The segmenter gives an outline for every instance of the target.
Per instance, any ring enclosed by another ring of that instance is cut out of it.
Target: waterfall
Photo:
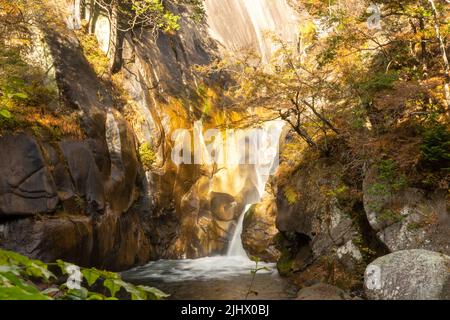
[[[247,204],[239,219],[231,241],[227,252],[227,256],[236,256],[247,257],[247,255],[243,247],[241,236],[243,229],[243,223],[245,215],[245,213],[249,210],[252,205],[253,204]]]
[[[264,145],[259,146],[264,150],[263,155],[265,161],[260,161],[265,165],[260,165],[258,164],[254,165],[256,180],[254,184],[255,185],[256,201],[252,198],[245,206],[245,208],[241,214],[234,232],[227,252],[227,256],[232,257],[238,256],[248,258],[243,246],[241,237],[243,229],[243,225],[245,214],[253,204],[259,202],[264,195],[266,185],[269,178],[278,165],[278,161],[279,143],[274,144],[269,144],[265,149]],[[263,128],[266,135],[264,141],[275,141],[279,142],[279,139],[282,129],[285,124],[283,121],[271,121],[264,124]]]
[[[237,277],[245,277],[250,275],[255,265],[248,257],[243,247],[241,236],[245,214],[252,204],[259,202],[264,195],[265,187],[270,176],[278,166],[279,138],[285,123],[281,121],[271,121],[262,125],[261,136],[255,149],[256,155],[259,160],[257,164],[247,165],[232,164],[215,175],[214,187],[213,191],[236,195],[238,193],[245,194],[243,201],[245,208],[239,217],[237,225],[233,233],[226,255],[218,256],[212,256],[194,259],[152,261],[145,266],[135,268],[121,274],[127,279],[143,279],[168,283],[177,283],[195,281],[200,284],[199,280],[222,280]],[[276,272],[275,264],[260,262],[259,266],[265,268],[258,272],[258,275],[265,274],[272,274]],[[197,125],[195,129],[202,148],[205,143],[201,128]],[[243,148],[237,148],[233,155],[233,161],[243,157]],[[233,140],[237,147],[243,145]],[[201,153],[198,158],[202,159]],[[191,286],[191,282],[187,286]]]

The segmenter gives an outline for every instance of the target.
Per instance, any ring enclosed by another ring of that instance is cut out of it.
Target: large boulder
[[[148,239],[145,235],[138,215],[132,210],[121,215],[117,215],[109,211],[102,215],[94,222],[94,233],[93,237],[94,243],[91,262],[93,265],[114,270],[123,270],[132,266],[142,264],[149,260],[151,251]]]
[[[420,249],[395,252],[377,259],[368,265],[365,274],[365,293],[369,299],[396,300],[415,300],[450,299],[450,257],[442,254]]]
[[[267,193],[263,198],[260,203],[253,205],[245,214],[242,236],[241,236],[244,248],[249,255],[258,257],[264,261],[271,262],[276,262],[279,258],[281,254],[276,245],[276,238],[278,231],[275,225],[276,215],[277,212],[275,198],[273,194]]]
[[[83,197],[86,201],[88,205],[88,210],[92,212],[100,212],[104,210],[105,206],[105,192],[101,174],[95,161],[94,155],[88,145],[82,141],[62,141],[60,145],[68,165],[69,171],[79,196]]]
[[[281,233],[291,239],[300,239],[303,246],[307,245],[310,250],[302,250],[296,241],[285,246],[299,249],[302,254],[301,262],[296,268],[301,269],[311,261],[323,257],[338,259],[350,269],[358,267],[362,262],[363,256],[357,244],[361,242],[361,233],[357,223],[351,218],[354,214],[352,206],[341,205],[338,198],[340,194],[346,192],[347,188],[341,177],[344,170],[342,165],[331,159],[319,159],[313,162],[306,162],[284,183],[279,185],[276,196],[277,210],[276,224]]]
[[[181,198],[180,205],[180,210],[178,214],[181,223],[179,230],[182,234],[181,245],[184,249],[187,258],[196,258],[213,254],[220,254],[224,252],[227,243],[230,236],[230,231],[234,224],[234,220],[237,204],[233,196],[225,193],[215,192],[210,191],[210,178],[202,175]]]
[[[235,199],[230,195],[225,193],[211,192],[210,196],[211,200],[210,202],[212,215],[221,221],[230,221],[234,220],[236,213],[236,209],[237,203]]]
[[[93,227],[89,217],[71,216],[66,217],[35,219],[32,218],[19,220],[0,225],[0,247],[10,250],[16,251],[30,257],[40,259],[46,262],[53,262],[57,259],[61,259],[83,265],[90,265],[93,246]]]
[[[58,203],[58,197],[55,183],[50,171],[46,165],[45,161],[38,143],[30,136],[23,134],[17,135],[6,135],[0,138],[0,216],[5,215],[19,216],[34,215],[40,213],[49,213],[54,212]]]
[[[450,254],[450,217],[447,206],[448,194],[447,190],[437,190],[432,193],[416,188],[402,186],[400,179],[389,181],[381,178],[376,165],[366,171],[363,185],[364,201],[364,208],[369,222],[379,238],[392,252],[401,250],[416,249],[423,249]]]

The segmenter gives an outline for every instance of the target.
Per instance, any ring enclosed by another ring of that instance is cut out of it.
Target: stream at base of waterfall
[[[163,260],[155,261],[143,266],[121,273],[124,280],[132,283],[153,286],[169,294],[169,299],[184,300],[244,300],[250,290],[251,292],[247,298],[251,300],[256,299],[268,300],[275,299],[290,299],[295,297],[296,288],[278,275],[275,264],[262,263],[258,266],[266,266],[268,270],[260,271],[256,274],[254,284],[251,286],[253,276],[251,272],[255,267],[255,263],[248,258],[237,256],[233,257],[223,256],[215,256],[189,260]]]
[[[151,262],[144,266],[138,267],[122,273],[123,279],[134,284],[142,284],[156,287],[171,295],[169,299],[184,300],[235,300],[244,299],[249,291],[248,299],[260,299],[264,300],[277,299],[290,299],[295,297],[296,287],[292,285],[286,280],[280,277],[275,264],[259,262],[258,268],[266,267],[257,272],[252,286],[253,271],[257,263],[248,258],[242,245],[241,236],[245,210],[240,217],[228,249],[227,255],[207,257],[195,259],[171,260],[161,260]],[[251,206],[247,205],[246,210]]]

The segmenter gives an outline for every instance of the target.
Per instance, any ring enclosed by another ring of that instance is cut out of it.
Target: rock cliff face
[[[355,172],[346,165],[345,151],[336,148],[332,155],[324,156],[307,149],[300,152],[301,160],[295,159],[297,164],[293,165],[291,160],[283,159],[275,180],[275,198],[267,198],[255,207],[260,210],[259,222],[253,222],[250,214],[243,235],[248,251],[267,260],[267,251],[259,250],[259,244],[268,250],[267,237],[258,237],[258,231],[262,221],[270,221],[272,211],[276,211],[276,225],[281,234],[276,236],[276,247],[282,252],[278,262],[279,271],[283,274],[290,275],[303,287],[318,282],[327,282],[348,290],[361,290],[361,275],[366,274],[365,292],[369,299],[449,299],[447,259],[450,244],[449,229],[448,196],[446,191],[438,188],[432,192],[416,187],[409,187],[398,173],[390,173],[389,180],[379,164],[367,165],[367,169]],[[372,272],[375,268],[382,274],[376,274],[380,287],[374,288]],[[270,230],[270,222],[264,231]]]
[[[279,248],[277,248],[277,240],[278,230],[275,223],[277,212],[277,208],[272,189],[268,186],[265,195],[260,202],[252,206],[245,215],[242,236],[241,235],[244,248],[249,255],[259,257],[264,261],[273,262],[277,262],[280,256]]]
[[[114,33],[108,19],[98,8],[83,7],[81,1],[54,1],[47,9],[57,17],[51,21],[36,21],[36,50],[32,56],[35,64],[52,65],[52,78],[59,91],[61,102],[56,108],[63,113],[76,113],[81,120],[82,136],[53,140],[31,132],[5,134],[0,139],[1,166],[0,191],[0,245],[46,261],[60,258],[86,265],[123,269],[146,261],[151,258],[168,258],[195,257],[224,252],[245,204],[258,198],[258,170],[252,165],[235,165],[219,169],[210,165],[175,165],[171,159],[176,129],[186,129],[194,133],[194,122],[201,120],[206,129],[225,124],[226,118],[219,113],[205,113],[205,105],[215,102],[227,75],[216,75],[210,79],[199,79],[194,66],[208,64],[226,51],[253,48],[268,57],[273,46],[262,37],[263,30],[268,29],[294,39],[290,26],[296,15],[285,2],[264,1],[256,3],[248,1],[206,2],[207,22],[194,22],[188,7],[174,6],[172,10],[181,16],[180,31],[175,34],[144,32],[138,40],[130,32],[121,36],[120,68],[116,72],[117,84],[96,74],[84,55],[77,32],[81,27],[96,35],[100,48],[111,56]],[[141,164],[139,151],[142,145],[149,145],[155,159],[150,166]],[[232,29],[223,22],[238,16],[241,20]],[[118,84],[123,92],[120,100],[114,88]],[[245,37],[229,38],[246,29]],[[291,19],[281,19],[286,12]],[[229,6],[224,17],[223,6]]]
[[[275,35],[287,43],[295,44],[299,40],[298,27],[300,18],[299,13],[295,11],[286,0],[238,0],[222,1],[206,0],[205,5],[210,33],[219,41],[221,49],[225,51],[238,52],[244,49],[250,49],[254,50],[261,55],[264,60],[268,61],[276,46],[270,39],[270,35]]]
[[[312,161],[307,161],[299,167],[289,180],[279,185],[276,198],[277,216],[276,225],[284,237],[283,255],[279,263],[280,272],[287,274],[303,272],[309,268],[320,268],[325,275],[316,274],[315,279],[319,281],[324,281],[333,276],[334,269],[347,274],[356,274],[364,269],[365,252],[367,248],[367,244],[363,234],[362,226],[356,218],[358,208],[357,204],[344,198],[342,193],[347,191],[346,183],[343,176],[343,165],[336,159],[316,159]],[[348,280],[350,287],[352,280]]]
[[[85,134],[85,138],[69,137],[58,140],[28,132],[20,133],[7,133],[0,137],[1,168],[0,215],[0,245],[5,248],[15,250],[30,256],[50,261],[60,258],[86,265],[93,265],[115,269],[122,269],[148,260],[150,254],[149,243],[141,227],[140,213],[131,207],[137,198],[139,165],[134,134],[116,106],[108,87],[99,80],[84,56],[77,39],[73,33],[55,22],[55,25],[37,25],[42,31],[43,39],[54,62],[56,82],[62,99],[59,109],[61,113],[80,112],[82,121],[81,126]]]
[[[378,237],[392,252],[409,249],[425,249],[450,255],[450,219],[447,206],[447,190],[438,189],[431,193],[421,189],[409,187],[399,190],[393,189],[389,182],[381,180],[377,169],[374,165],[368,171],[365,176],[363,188],[364,192],[364,208],[371,226],[377,233]]]
[[[255,37],[266,28],[286,32],[289,21],[282,21],[280,16],[283,10],[290,10],[287,5],[273,5],[266,8],[264,3],[259,3],[258,8],[266,10],[258,21],[242,20],[230,30],[221,28],[224,16],[219,2],[205,2],[208,23],[194,23],[187,8],[178,6],[172,10],[182,17],[180,21],[180,31],[174,35],[160,33],[155,39],[150,32],[137,41],[128,35],[124,37],[122,84],[130,98],[133,116],[130,120],[139,144],[150,143],[156,155],[155,165],[142,176],[141,184],[143,189],[140,208],[146,213],[144,227],[150,240],[153,258],[193,258],[207,255],[224,253],[245,203],[250,202],[257,197],[258,181],[255,165],[226,165],[220,168],[211,165],[189,164],[175,165],[171,158],[175,141],[173,138],[178,129],[187,129],[194,134],[203,130],[193,126],[199,120],[207,129],[225,125],[227,120],[220,112],[205,112],[208,104],[214,104],[221,92],[215,88],[223,86],[226,81],[226,75],[216,75],[209,79],[200,78],[195,71],[195,65],[206,65],[221,55],[225,51],[251,48],[259,50],[259,45],[267,47],[265,39]],[[247,5],[225,2],[231,6],[227,9],[228,18],[249,15],[254,12]],[[91,28],[102,43],[107,43],[110,32],[102,19],[98,19]],[[252,36],[231,40],[227,36],[239,34],[242,28],[251,28]]]

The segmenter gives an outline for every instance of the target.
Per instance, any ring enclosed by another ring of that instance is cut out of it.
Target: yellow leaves
[[[281,41],[283,40],[279,38],[281,37],[276,33],[277,32],[271,31],[265,30],[267,31],[263,31],[263,37],[268,40],[269,40],[275,44],[281,43],[279,42]]]
[[[309,44],[310,43],[317,37],[317,29],[315,23],[312,21],[308,20],[306,21],[300,25],[299,30],[302,40],[303,41]]]
[[[292,186],[288,185],[289,186],[285,186],[284,191],[284,195],[289,204],[292,205],[296,203],[299,197],[299,196],[296,190]]]
[[[250,67],[251,66],[246,66],[244,69],[244,73],[248,74],[252,74],[254,72],[254,68]]]
[[[145,169],[145,170],[150,171],[153,166],[153,165],[157,160],[157,156],[151,144],[147,142],[145,142],[139,146],[139,157]]]
[[[35,134],[39,135],[43,133],[50,134],[52,139],[61,139],[62,137],[83,138],[84,134],[81,128],[78,116],[76,114],[68,115],[55,115],[51,113],[44,112],[41,110],[28,107],[26,112],[24,112],[20,115],[17,118],[28,123],[32,126]]]
[[[190,128],[190,123],[189,118],[186,110],[189,110],[189,106],[184,104],[182,100],[173,97],[169,98],[169,102],[165,104],[161,104],[159,107],[160,110],[164,110],[164,113],[167,114],[167,119],[171,120],[170,121],[170,126],[172,129],[185,128]]]
[[[8,42],[9,45],[14,46],[23,47],[27,47],[31,45],[31,43],[30,39],[26,38],[11,38]]]
[[[21,11],[23,10],[23,6],[21,2],[22,1],[10,0],[0,0],[0,16],[11,15],[20,15]]]
[[[102,76],[108,71],[109,65],[109,60],[107,56],[101,50],[98,42],[96,36],[91,34],[87,34],[82,31],[76,33],[79,40],[80,40],[80,44],[83,50],[84,54],[88,61],[94,69],[97,75]]]

